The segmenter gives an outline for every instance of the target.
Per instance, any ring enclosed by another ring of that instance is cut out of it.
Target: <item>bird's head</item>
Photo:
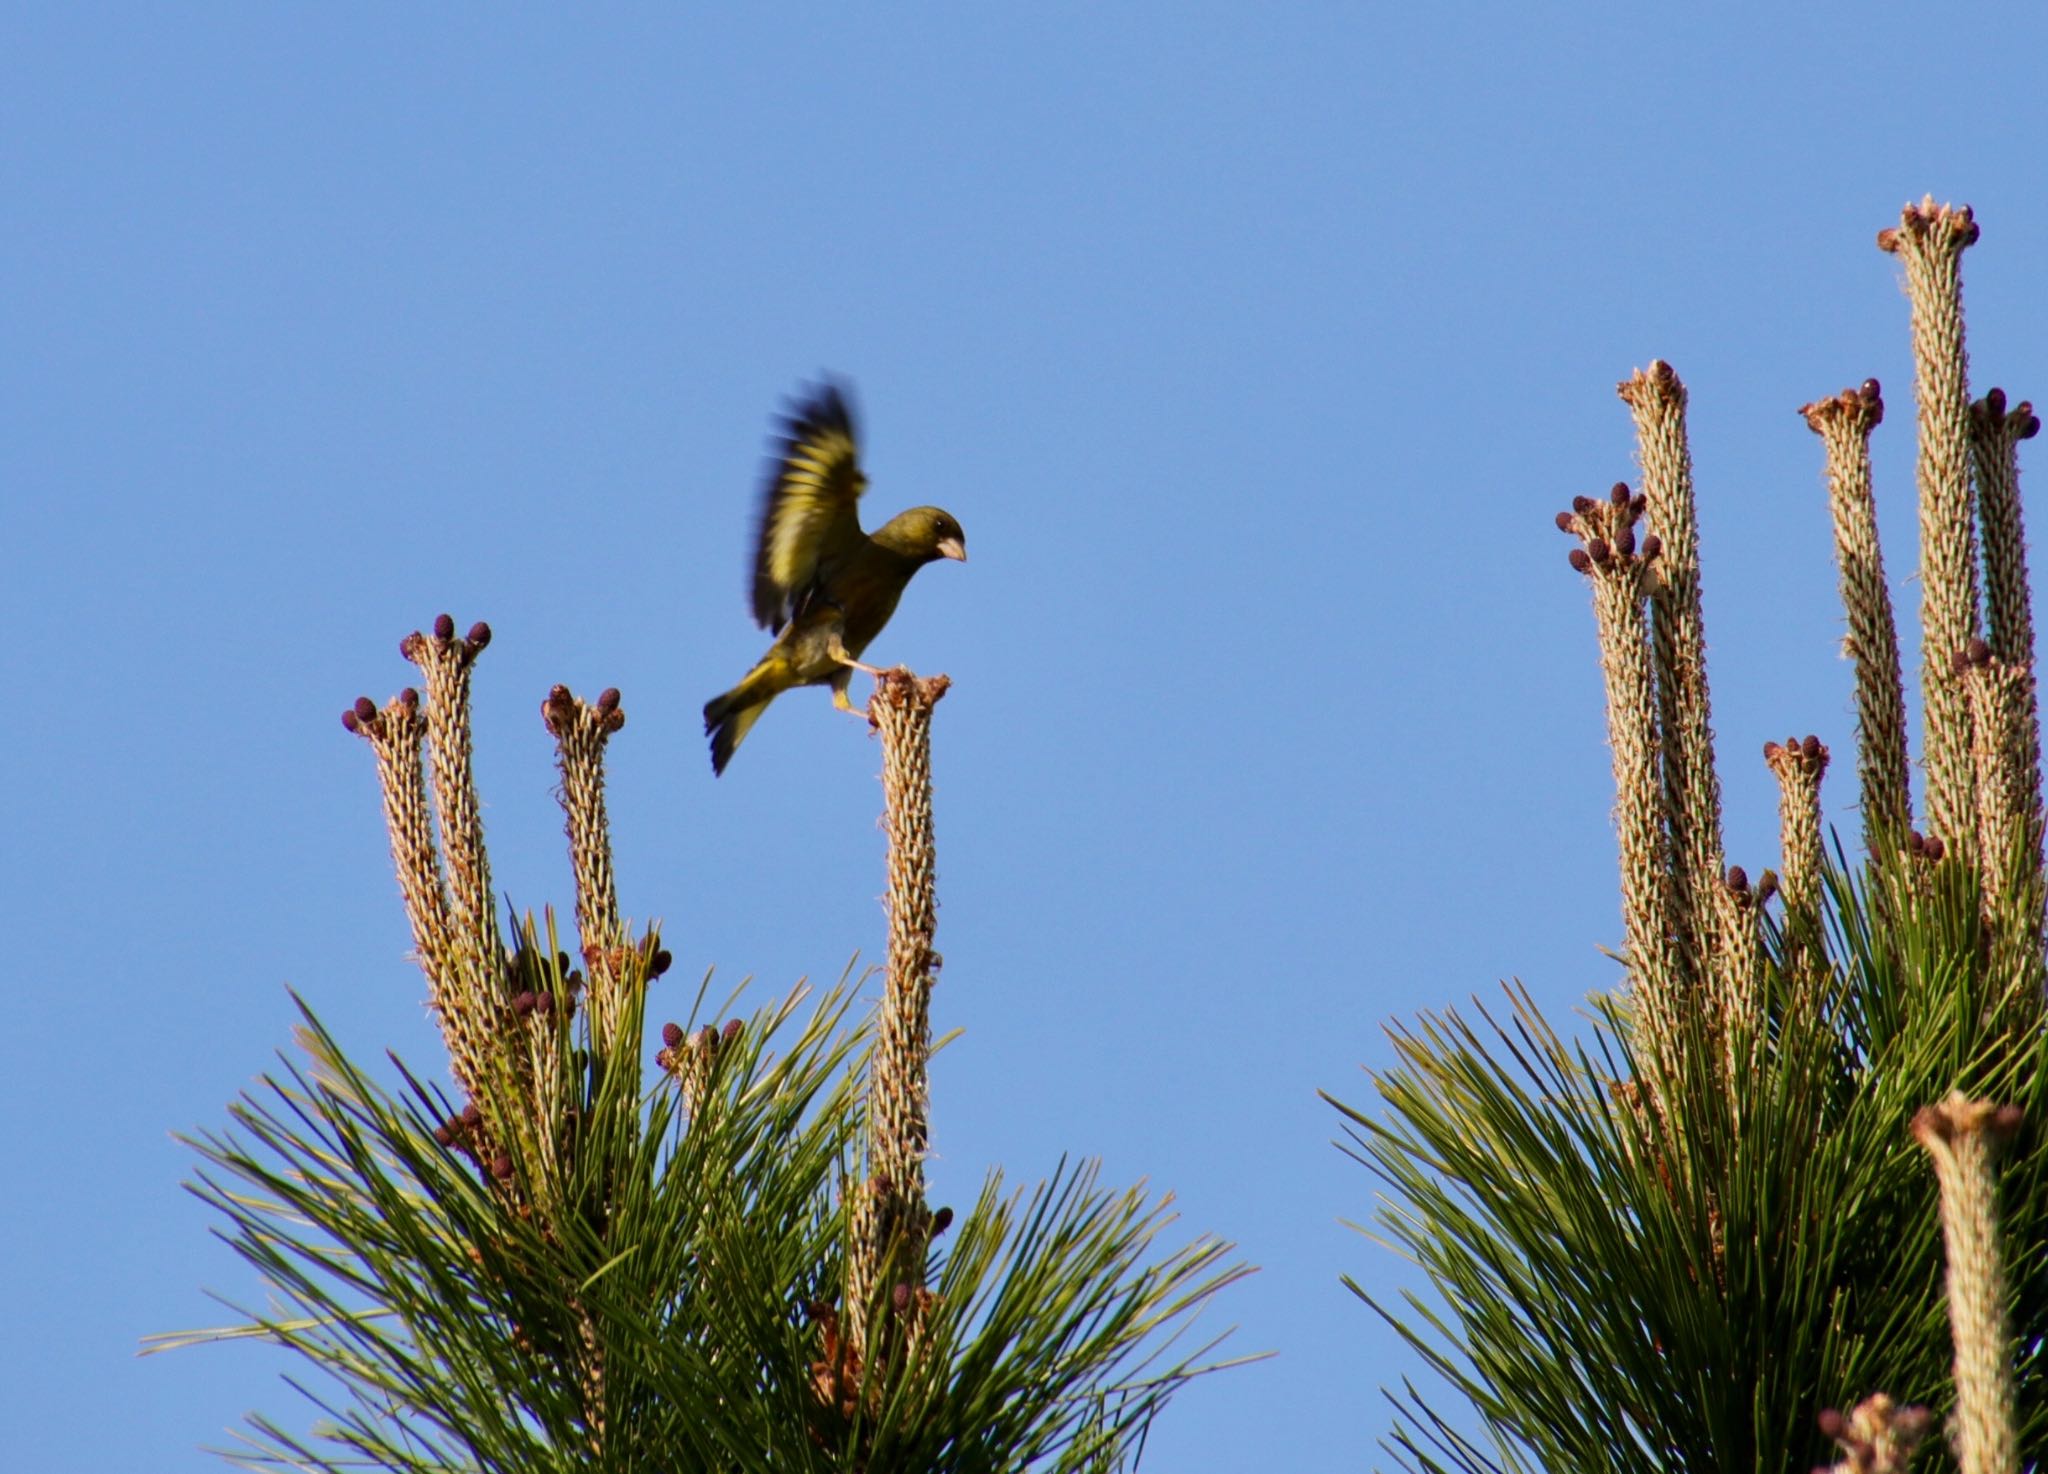
[[[937,507],[922,506],[901,513],[871,534],[875,543],[892,551],[925,563],[944,557],[966,562],[965,533],[952,515]]]

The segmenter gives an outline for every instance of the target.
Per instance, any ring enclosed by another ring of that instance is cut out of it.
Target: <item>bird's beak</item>
[[[968,560],[963,540],[958,538],[945,538],[937,544],[937,550],[943,557],[964,562]]]

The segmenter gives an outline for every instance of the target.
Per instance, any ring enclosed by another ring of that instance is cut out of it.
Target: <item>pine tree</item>
[[[1840,1470],[1900,1470],[1940,1416],[1951,1430],[1947,1455],[1969,1472],[2016,1470],[2018,1450],[2048,1451],[2048,1159],[2040,1149],[2044,1081],[2042,775],[2016,446],[2040,428],[2029,404],[1967,398],[1959,260],[1980,234],[1971,212],[1926,200],[1878,238],[1905,265],[1917,375],[1926,832],[1912,828],[1903,672],[1871,494],[1869,440],[1885,409],[1875,380],[1802,408],[1822,443],[1856,691],[1857,767],[1864,853],[1827,853],[1820,798],[1831,753],[1814,735],[1764,744],[1782,796],[1780,873],[1723,869],[1683,383],[1660,361],[1619,386],[1635,418],[1643,480],[1560,513],[1572,567],[1591,583],[1617,792],[1626,987],[1596,1000],[1598,1028],[1576,1043],[1556,1033],[1518,986],[1500,1007],[1431,1014],[1392,1032],[1399,1063],[1375,1078],[1383,1114],[1343,1105],[1348,1149],[1385,1184],[1377,1235],[1421,1267],[1435,1293],[1392,1308],[1351,1287],[1392,1323],[1464,1409],[1406,1383],[1386,1448],[1402,1467],[1433,1471],[1790,1471],[1834,1457]]]
[[[381,706],[364,697],[343,718],[374,753],[399,884],[454,1093],[395,1063],[390,1080],[350,1059],[302,1001],[301,1064],[290,1063],[233,1107],[231,1128],[199,1138],[197,1192],[273,1297],[228,1328],[158,1338],[158,1346],[250,1338],[289,1347],[316,1377],[299,1385],[320,1414],[307,1428],[258,1414],[236,1459],[254,1468],[521,1471],[1092,1471],[1130,1467],[1167,1398],[1214,1362],[1178,1341],[1194,1314],[1243,1271],[1212,1238],[1163,1250],[1170,1200],[1105,1188],[1087,1163],[1015,1192],[995,1172],[963,1214],[925,1202],[932,989],[937,977],[930,732],[946,679],[885,673],[869,711],[884,748],[889,938],[878,1019],[853,1018],[854,982],[794,991],[740,1019],[664,1025],[652,1080],[646,1071],[648,986],[670,967],[658,932],[621,918],[605,800],[604,755],[626,718],[615,689],[588,703],[558,685],[541,706],[557,752],[575,892],[573,954],[550,912],[500,929],[471,761],[470,685],[489,627],[458,637],[448,616],[402,643],[425,682]]]

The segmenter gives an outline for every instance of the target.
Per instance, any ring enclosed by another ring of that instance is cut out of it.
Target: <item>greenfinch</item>
[[[776,696],[797,686],[828,684],[836,708],[864,716],[846,694],[854,670],[879,673],[858,658],[889,621],[907,584],[921,567],[942,558],[966,561],[965,535],[953,515],[927,505],[903,511],[869,535],[860,524],[857,507],[868,481],[861,469],[855,421],[840,386],[828,381],[796,402],[781,424],[761,499],[751,596],[755,620],[778,635],[769,650],[735,687],[705,704],[704,717],[715,773],[722,773],[744,737]]]

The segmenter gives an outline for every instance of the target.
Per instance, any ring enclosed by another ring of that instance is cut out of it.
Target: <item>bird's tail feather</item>
[[[782,687],[775,681],[770,662],[764,661],[734,688],[708,702],[704,708],[705,731],[710,738],[712,761],[715,774],[722,774],[736,749]]]

